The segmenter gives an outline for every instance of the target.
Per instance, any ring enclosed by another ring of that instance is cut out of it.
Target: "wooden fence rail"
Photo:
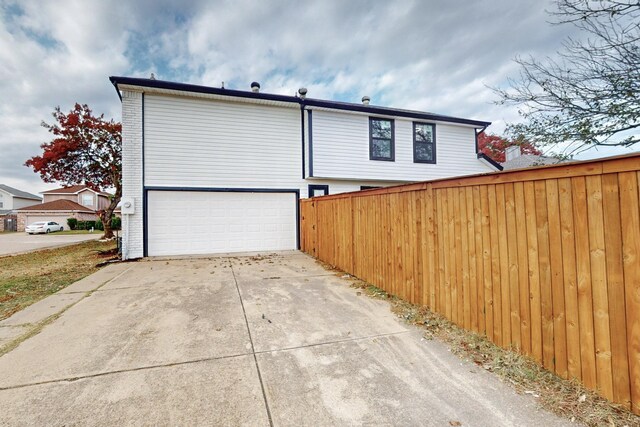
[[[532,357],[547,369],[564,378],[575,378],[608,399],[640,413],[640,154],[603,160],[429,182],[301,200],[301,246],[304,251],[390,293],[413,303],[427,306],[464,328],[485,335],[496,344],[514,349]]]

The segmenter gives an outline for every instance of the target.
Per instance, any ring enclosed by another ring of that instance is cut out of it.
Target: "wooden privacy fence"
[[[532,357],[547,369],[564,378],[576,378],[608,399],[640,413],[640,154],[602,160],[428,182],[301,200],[301,246],[304,251],[390,293],[413,303],[427,306],[464,328],[483,334],[500,346],[513,348]]]

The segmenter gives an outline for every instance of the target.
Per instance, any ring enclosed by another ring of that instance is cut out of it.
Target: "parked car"
[[[59,231],[63,231],[64,227],[57,223],[52,221],[47,222],[37,222],[33,223],[25,228],[25,231],[29,234],[47,233]]]

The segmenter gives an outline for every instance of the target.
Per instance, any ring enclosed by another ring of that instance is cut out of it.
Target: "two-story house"
[[[5,230],[15,230],[16,226],[16,219],[12,211],[25,207],[42,203],[42,198],[36,195],[19,190],[4,184],[0,184],[0,232]]]
[[[110,77],[122,102],[123,140],[123,255],[125,259],[147,256],[297,249],[299,234],[299,198],[433,179],[495,171],[501,167],[478,153],[476,137],[491,123],[423,112],[373,106],[365,96],[362,104],[338,102],[308,98],[303,87],[295,97],[263,93],[254,81],[250,92],[138,78]]]
[[[110,194],[105,192],[93,190],[86,185],[77,185],[73,186],[50,190],[40,193],[44,196],[43,204],[57,200],[72,200],[80,205],[95,211],[105,209],[109,206],[110,200]]]
[[[17,227],[18,231],[23,231],[26,226],[39,221],[55,221],[68,230],[67,218],[75,218],[79,220],[97,220],[98,218],[96,211],[106,209],[110,203],[109,199],[110,195],[104,192],[94,190],[85,185],[75,185],[73,186],[60,188],[42,192],[43,199],[41,204],[27,207],[17,210]]]

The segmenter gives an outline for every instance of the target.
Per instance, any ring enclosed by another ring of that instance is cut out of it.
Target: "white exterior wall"
[[[287,107],[152,93],[143,93],[125,90],[122,94],[123,142],[123,198],[133,198],[135,205],[135,215],[123,215],[123,254],[125,258],[143,257],[143,187],[298,189],[302,198],[308,197],[308,185],[329,185],[329,194],[360,190],[360,186],[386,186],[421,180],[491,171],[475,156],[473,128],[438,124],[436,129],[438,165],[414,164],[412,154],[412,121],[396,119],[396,162],[369,161],[368,116],[313,111],[314,178],[302,178],[301,116],[298,104]],[[305,132],[306,167],[308,168],[308,132]],[[144,173],[142,169],[143,136],[144,140]],[[144,121],[141,113],[144,105]]]
[[[35,205],[43,203],[41,201],[32,199],[26,199],[17,197],[13,197],[13,205],[12,209],[16,210],[21,208]]]
[[[131,215],[123,215],[122,221],[123,237],[123,259],[139,258],[143,256],[143,193],[142,170],[142,105],[143,96],[141,92],[122,91],[122,117],[123,125],[122,134],[123,144],[122,148],[123,158],[122,164],[123,184],[123,198],[130,198],[134,200],[135,213]]]
[[[298,188],[302,175],[301,164],[300,113],[298,108],[274,107],[243,103],[217,102],[193,98],[150,95],[145,95],[145,185],[150,186],[249,188],[272,188],[293,189]]]
[[[490,172],[495,171],[479,160],[475,151],[475,131],[474,127],[436,122],[436,164],[413,163],[413,120],[399,117],[381,117],[395,120],[395,161],[378,161],[369,159],[369,115],[317,110],[312,112],[313,152],[313,173],[314,177],[355,179],[420,181]]]
[[[0,189],[0,201],[2,201],[2,207],[0,207],[0,209],[5,210],[9,210],[13,209],[13,196],[5,191]]]
[[[167,187],[242,188],[299,189],[301,198],[307,198],[309,185],[329,185],[330,194],[359,190],[361,185],[376,186],[389,186],[394,182],[357,180],[347,181],[327,179],[302,179],[301,121],[299,108],[290,108],[226,102],[146,94],[145,99],[144,142],[145,164],[145,185]]]
[[[0,190],[0,201],[4,202],[0,210],[11,210],[18,209],[29,206],[42,203],[41,201],[32,199],[26,199],[14,196],[4,190]]]

